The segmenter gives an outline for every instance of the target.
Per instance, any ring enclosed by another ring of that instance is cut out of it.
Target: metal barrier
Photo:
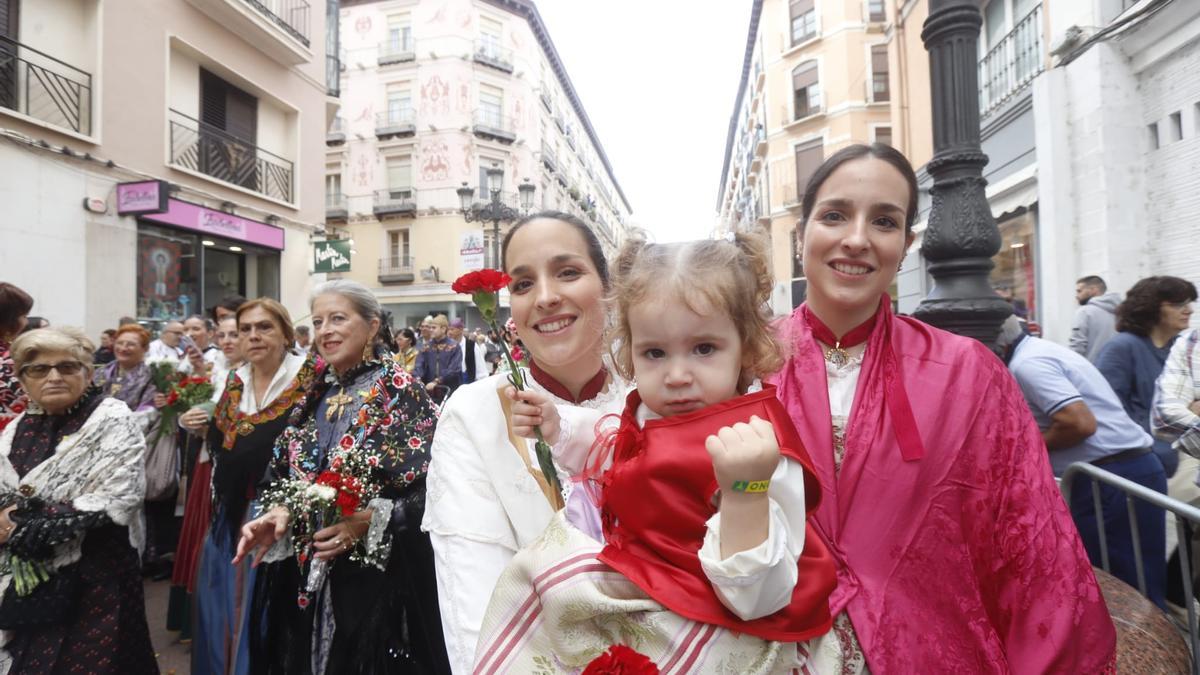
[[[1110,572],[1107,541],[1104,524],[1104,515],[1099,484],[1103,483],[1125,492],[1125,505],[1130,522],[1135,564],[1140,594],[1146,596],[1145,564],[1141,556],[1140,535],[1134,504],[1135,498],[1175,514],[1183,588],[1187,614],[1188,643],[1192,653],[1192,674],[1200,675],[1200,632],[1193,593],[1191,554],[1192,525],[1200,526],[1200,509],[1112,473],[1088,463],[1077,462],[1068,466],[1060,480],[1060,489],[1069,509],[1073,482],[1076,476],[1083,474],[1090,478],[1094,506],[1097,516],[1097,527],[1101,552],[1101,568]]]

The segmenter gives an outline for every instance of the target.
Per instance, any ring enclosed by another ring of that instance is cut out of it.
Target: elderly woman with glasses
[[[262,494],[263,515],[243,526],[234,564],[252,556],[255,566],[264,559],[270,564],[259,570],[252,618],[266,623],[264,632],[252,629],[252,638],[262,634],[261,650],[252,647],[251,672],[285,675],[313,675],[349,673],[443,673],[449,671],[442,639],[431,544],[420,528],[436,412],[424,389],[387,351],[390,340],[379,303],[369,289],[353,281],[338,280],[318,286],[310,304],[315,346],[325,362],[303,400],[293,409],[288,426],[278,438],[268,472],[272,483]],[[309,506],[314,493],[337,484],[337,512]]]
[[[139,513],[144,489],[143,456],[146,442],[126,403],[106,396],[91,383],[93,345],[78,329],[37,329],[19,337],[11,347],[19,378],[30,398],[30,407],[0,434],[0,570],[0,644],[0,671],[25,674],[75,672],[125,674],[158,672],[147,626],[138,557],[144,536]]]

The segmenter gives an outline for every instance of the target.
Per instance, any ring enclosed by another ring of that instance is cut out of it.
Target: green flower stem
[[[550,447],[544,439],[540,426],[536,426],[534,430],[536,436],[535,451],[540,469],[555,494],[561,494],[562,489],[552,458]],[[494,316],[485,317],[496,336],[510,369],[509,381],[520,391],[524,391],[526,387],[524,378],[519,366],[512,357],[502,332],[498,328]]]

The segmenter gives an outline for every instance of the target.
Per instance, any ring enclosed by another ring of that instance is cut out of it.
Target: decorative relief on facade
[[[355,30],[362,38],[366,38],[372,27],[372,20],[370,16],[364,15],[358,18],[355,22]]]
[[[421,99],[420,112],[422,116],[437,115],[447,115],[450,111],[450,98],[449,83],[438,75],[434,75],[421,85],[420,92]]]
[[[365,153],[359,153],[354,163],[354,168],[353,172],[355,185],[361,188],[370,189],[373,187],[374,163],[370,157]]]
[[[474,149],[472,143],[466,142],[462,144],[461,152],[462,154],[462,170],[460,178],[469,182],[472,180],[472,162],[474,154]]]
[[[523,97],[514,97],[512,109],[512,113],[514,129],[519,130],[523,129],[525,125],[525,109],[523,99]]]
[[[421,146],[419,159],[422,179],[427,182],[444,181],[449,179],[450,169],[448,146],[444,141],[437,138],[432,138],[425,141]]]
[[[457,100],[457,112],[461,114],[469,114],[471,110],[470,81],[459,78],[457,88],[458,93]]]

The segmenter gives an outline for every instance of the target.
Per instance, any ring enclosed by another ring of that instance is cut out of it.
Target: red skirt
[[[211,478],[213,465],[211,461],[199,462],[194,468],[185,506],[183,522],[173,566],[172,585],[186,587],[189,593],[194,592],[198,563],[203,542],[210,525],[212,501],[211,496]]]

